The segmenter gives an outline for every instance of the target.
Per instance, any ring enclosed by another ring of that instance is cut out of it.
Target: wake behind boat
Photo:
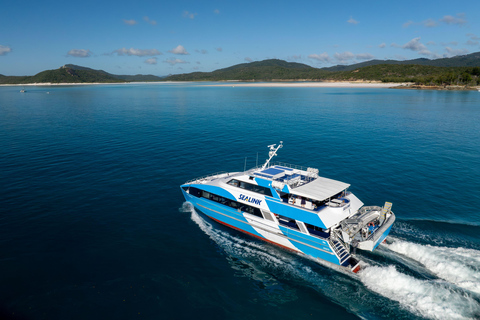
[[[180,186],[185,198],[195,209],[220,223],[253,236],[288,249],[314,257],[348,269],[356,273],[360,268],[359,260],[354,256],[356,249],[372,251],[386,238],[395,220],[395,216],[391,209],[392,204],[387,201],[383,207],[375,206],[366,206],[352,193],[347,190],[350,184],[318,176],[319,170],[282,163],[269,163],[283,145],[282,141],[278,146],[270,145],[269,159],[261,166],[242,172],[221,172],[189,181]]]

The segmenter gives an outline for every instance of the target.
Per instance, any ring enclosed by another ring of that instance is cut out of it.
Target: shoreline
[[[401,83],[386,83],[378,81],[300,81],[283,81],[261,82],[247,81],[232,80],[228,81],[213,81],[209,82],[199,81],[165,81],[143,82],[126,82],[92,83],[39,83],[17,84],[0,84],[0,87],[36,87],[77,86],[100,85],[121,85],[144,84],[156,84],[160,85],[179,84],[195,84],[200,86],[213,87],[283,87],[293,88],[297,87],[326,88],[385,88],[415,90],[466,91],[480,91],[480,86],[473,87],[457,86],[455,85],[441,86],[416,85],[412,83],[405,82]]]
[[[294,82],[233,82],[228,83],[214,84],[207,84],[204,86],[227,87],[316,87],[339,88],[392,88],[400,86],[406,86],[408,83],[386,83],[370,81],[369,82],[363,81],[336,81],[314,82],[303,82],[305,81]]]

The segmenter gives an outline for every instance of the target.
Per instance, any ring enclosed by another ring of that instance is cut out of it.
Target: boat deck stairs
[[[340,260],[340,265],[344,266],[348,266],[350,262],[350,258],[351,256],[341,241],[337,239],[331,238],[330,237],[329,242],[334,251],[339,258]]]

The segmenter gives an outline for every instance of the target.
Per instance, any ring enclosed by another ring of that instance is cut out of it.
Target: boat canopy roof
[[[298,187],[292,189],[290,193],[300,196],[308,198],[315,200],[323,201],[347,189],[351,185],[346,183],[322,177],[318,177],[318,178],[310,182]]]

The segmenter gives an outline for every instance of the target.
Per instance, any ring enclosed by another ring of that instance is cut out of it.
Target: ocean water
[[[480,92],[459,92],[340,88],[264,88],[171,83],[85,86],[29,87],[22,95],[17,87],[0,87],[0,318],[13,319],[339,319],[480,319]],[[381,205],[390,200],[397,218],[388,244],[382,244],[375,252],[359,254],[365,266],[357,275],[341,273],[309,259],[224,227],[195,212],[183,198],[178,185],[190,179],[218,171],[240,171],[265,161],[270,144],[285,142],[275,160],[318,168],[322,176],[350,183],[350,189],[367,205]]]

